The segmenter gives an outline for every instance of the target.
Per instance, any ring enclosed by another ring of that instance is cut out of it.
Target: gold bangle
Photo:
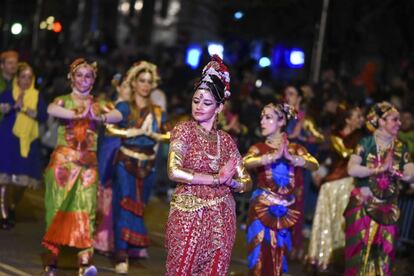
[[[263,162],[262,160],[263,165],[267,165],[271,163],[271,158],[270,154],[264,154],[263,157]]]
[[[234,188],[234,191],[239,193],[243,193],[245,188],[245,185],[242,183],[240,183],[236,182],[238,183],[237,187]]]
[[[220,180],[218,174],[213,174],[212,177],[213,175],[213,180],[212,184],[215,185],[219,185],[220,184]]]
[[[298,166],[299,157],[296,155],[294,156],[293,157],[293,163],[295,164],[293,164],[295,167]]]

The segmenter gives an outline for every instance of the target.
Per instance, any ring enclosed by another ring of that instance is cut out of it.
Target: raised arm
[[[311,171],[315,171],[319,168],[319,164],[316,158],[311,155],[303,146],[295,144],[289,144],[289,146],[285,147],[284,154],[285,157],[289,160],[291,160],[292,164],[296,167],[302,167],[306,169]]]
[[[163,142],[166,143],[170,141],[171,136],[170,132],[162,133],[151,132],[150,134],[149,132],[149,136],[155,140],[159,142]]]
[[[122,114],[116,109],[114,109],[110,111],[101,115],[102,117],[102,121],[105,123],[111,124],[120,122],[123,118]]]
[[[183,161],[184,155],[186,151],[186,146],[183,141],[175,140],[170,144],[170,148],[168,156],[167,167],[168,176],[172,181],[182,183],[191,184],[193,181],[195,176],[193,171],[188,169],[183,168]]]
[[[273,163],[283,155],[283,148],[267,153],[263,154],[260,154],[260,152],[258,148],[254,146],[252,146],[248,151],[248,152],[243,158],[243,162],[244,166],[248,169],[251,169],[267,165]]]
[[[375,171],[376,169],[379,174],[379,169],[368,168],[368,167],[361,165],[362,161],[362,159],[359,155],[353,154],[352,154],[348,163],[347,170],[349,175],[353,177],[363,178],[366,177],[373,175],[376,171]]]
[[[48,114],[54,117],[61,119],[73,119],[77,118],[77,116],[76,111],[65,108],[58,104],[54,102],[53,102],[49,104],[47,110]]]
[[[414,163],[408,163],[404,165],[403,174],[402,180],[411,184],[414,185]]]
[[[236,167],[236,172],[234,177],[232,181],[232,186],[235,187],[234,191],[237,192],[241,193],[249,191],[252,189],[252,180],[249,173],[248,174],[246,167],[242,164],[244,164],[244,160],[243,162],[238,162],[237,166]]]
[[[333,149],[343,158],[347,158],[353,153],[353,149],[350,149],[346,147],[344,143],[342,138],[338,136],[334,135],[332,135],[330,141],[331,139],[331,144]]]
[[[218,185],[224,183],[228,179],[227,175],[213,174],[205,174],[197,173],[190,169],[183,168],[183,162],[186,151],[187,145],[182,141],[178,140],[174,140],[170,145],[169,155],[168,153],[167,169],[168,175],[171,180],[175,182],[182,183],[190,185]]]

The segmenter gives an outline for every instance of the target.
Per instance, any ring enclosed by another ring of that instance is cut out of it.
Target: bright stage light
[[[186,63],[194,69],[198,67],[199,66],[200,58],[202,51],[201,47],[200,47],[196,45],[192,45],[187,49],[186,62]]]
[[[41,28],[39,29],[46,29],[48,25],[46,22],[47,21],[43,21],[41,22],[39,27]]]
[[[11,33],[14,35],[19,35],[22,31],[22,24],[18,23],[14,23],[11,27]]]
[[[61,32],[62,30],[62,26],[60,22],[57,21],[53,23],[53,31],[57,33]]]
[[[130,9],[130,3],[125,1],[121,2],[120,2],[118,6],[118,10],[124,15],[127,15],[129,13]]]
[[[223,59],[223,55],[224,49],[223,45],[218,43],[209,43],[208,46],[208,52],[210,56],[216,54],[221,58]]]
[[[271,65],[271,62],[269,58],[267,57],[261,57],[259,61],[259,66],[263,68],[266,67],[267,67]]]
[[[141,0],[140,1],[136,1],[134,5],[135,12],[136,10],[137,12],[142,10],[143,6],[143,1]]]
[[[55,20],[56,19],[52,16],[49,16],[46,20],[47,23],[49,24],[53,24],[53,23]]]
[[[245,14],[241,11],[238,11],[233,14],[235,15],[233,15],[235,20],[240,20],[244,15]]]
[[[290,55],[290,62],[295,65],[303,65],[305,61],[305,56],[303,51],[299,50],[292,50],[291,54]]]
[[[294,48],[289,51],[287,51],[285,56],[287,65],[291,68],[301,68],[304,66],[305,60],[305,56],[304,52],[300,49],[296,48]]]

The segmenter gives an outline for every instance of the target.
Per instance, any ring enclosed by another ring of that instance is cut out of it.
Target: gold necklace
[[[201,126],[197,124],[196,128],[199,135],[200,133],[201,138],[211,142],[216,143],[216,155],[213,155],[206,152],[206,146],[203,146],[203,144],[206,145],[200,141],[202,145],[202,150],[205,156],[209,159],[210,159],[209,166],[214,172],[218,172],[219,170],[219,163],[221,155],[220,151],[221,145],[220,137],[218,131],[216,131],[216,135],[213,136],[212,133],[208,132]]]
[[[381,151],[385,151],[389,149],[393,148],[394,144],[394,139],[391,138],[390,141],[386,141],[389,143],[384,142],[385,139],[381,138],[381,135],[377,133],[374,133],[374,139],[376,144],[377,150]]]
[[[276,149],[278,149],[281,145],[283,140],[283,136],[282,135],[278,135],[274,137],[267,136],[265,143],[271,146]]]
[[[213,131],[210,131],[210,132],[203,128],[201,125],[197,124],[196,125],[196,129],[198,133],[201,136],[205,139],[209,141],[215,142],[217,141],[216,138],[218,136],[214,135]]]
[[[204,154],[210,159],[209,167],[215,172],[218,172],[219,170],[219,162],[221,154],[220,153],[220,140],[219,135],[217,130],[216,134],[217,138],[217,144],[216,142],[217,147],[216,150],[217,154],[216,155],[212,155],[206,152],[204,148],[203,150]]]

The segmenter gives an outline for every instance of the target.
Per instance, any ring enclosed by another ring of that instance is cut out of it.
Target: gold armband
[[[253,152],[248,152],[244,157],[243,159],[243,163],[246,168],[250,169],[262,166],[264,165],[264,163],[266,156],[264,155],[259,155]]]
[[[186,212],[194,212],[204,208],[208,208],[216,205],[219,204],[224,201],[228,198],[228,194],[222,197],[211,199],[202,199],[197,197],[193,195],[181,194],[175,194],[172,199],[171,202],[171,207]]]
[[[314,122],[314,121],[309,118],[305,118],[304,122],[303,123],[303,128],[307,131],[314,137],[315,137],[318,142],[321,142],[325,140],[324,136],[322,134],[317,128]]]
[[[106,128],[110,134],[111,134],[122,137],[127,137],[127,129],[125,129],[119,128],[112,124],[108,124],[107,123]]]
[[[244,165],[240,161],[236,167],[235,181],[239,183],[240,184],[238,188],[235,189],[235,192],[240,192],[240,193],[249,191],[252,187],[252,182],[251,178]]]
[[[152,133],[151,138],[152,138],[158,142],[163,142],[165,143],[170,141],[170,136],[171,138],[170,132],[166,132],[168,133]]]
[[[353,152],[353,150],[351,149],[346,148],[346,147],[344,144],[343,139],[337,136],[333,135],[332,135],[330,140],[333,148],[342,158],[348,158]]]
[[[311,154],[307,153],[303,155],[299,155],[305,160],[304,168],[309,170],[311,171],[315,171],[319,168],[319,164],[316,158],[314,158]]]
[[[183,161],[183,154],[185,146],[179,141],[175,141],[170,145],[170,150],[168,155],[167,168],[168,175],[171,180],[176,182],[183,183],[191,184],[193,180],[194,176],[194,172],[191,170],[185,169],[182,167]]]

